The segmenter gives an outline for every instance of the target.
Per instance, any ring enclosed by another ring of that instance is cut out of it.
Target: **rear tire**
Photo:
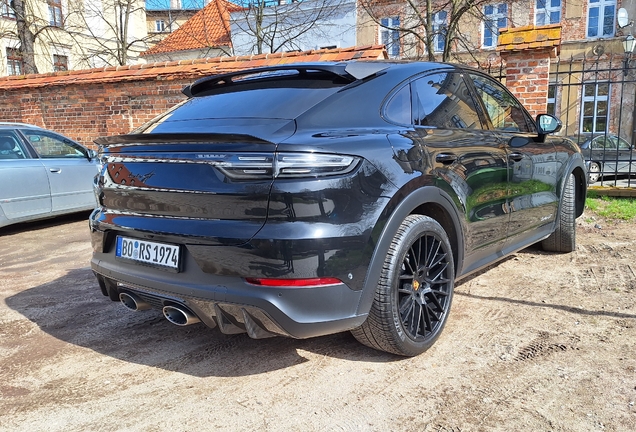
[[[429,217],[421,215],[410,215],[402,223],[389,248],[377,286],[373,303],[367,320],[359,327],[351,331],[353,336],[361,343],[375,349],[405,356],[415,356],[427,350],[437,339],[441,333],[448,317],[452,300],[454,285],[454,264],[451,246],[446,233],[436,221]]]
[[[573,252],[576,248],[576,230],[575,201],[576,197],[575,186],[575,179],[574,174],[570,174],[566,182],[561,202],[555,231],[546,239],[542,241],[543,250],[555,252]]]

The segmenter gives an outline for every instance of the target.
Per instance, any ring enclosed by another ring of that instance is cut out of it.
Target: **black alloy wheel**
[[[377,349],[405,356],[414,356],[423,352],[431,346],[439,336],[446,322],[451,305],[454,286],[454,264],[452,252],[448,238],[442,227],[433,219],[420,215],[410,215],[405,219],[394,238],[384,263],[383,271],[377,287],[373,304],[368,318],[362,326],[352,331],[353,335],[364,344]]]

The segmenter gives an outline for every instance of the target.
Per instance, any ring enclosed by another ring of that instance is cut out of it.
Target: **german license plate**
[[[115,253],[116,257],[127,259],[147,264],[164,267],[176,270],[179,270],[180,250],[179,246],[164,243],[160,243],[118,236],[116,243],[116,249]]]

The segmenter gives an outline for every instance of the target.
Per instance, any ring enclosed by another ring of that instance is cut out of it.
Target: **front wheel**
[[[379,350],[405,356],[415,356],[425,351],[437,340],[446,322],[450,309],[454,286],[454,264],[451,246],[445,231],[434,219],[421,215],[410,215],[402,223],[393,239],[383,265],[383,269],[377,286],[373,303],[368,318],[361,326],[351,331],[354,337],[363,344]]]

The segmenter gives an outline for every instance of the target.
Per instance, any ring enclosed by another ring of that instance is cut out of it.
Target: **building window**
[[[610,83],[598,83],[596,84],[585,84],[583,87],[583,96],[582,101],[583,103],[581,121],[581,132],[586,133],[605,133],[608,125],[609,103],[609,99]]]
[[[10,4],[12,0],[0,0],[0,16],[7,18],[15,19],[16,17],[15,13],[13,9]]]
[[[62,7],[61,0],[47,0],[49,11],[49,21],[51,26],[59,27],[63,27],[62,16]]]
[[[483,43],[483,47],[496,47],[500,28],[506,28],[507,24],[508,8],[507,4],[504,3],[500,4],[488,5],[484,7],[484,20]]]
[[[439,11],[433,15],[433,29],[434,37],[433,44],[435,52],[443,52],[445,47],[445,41],[447,30],[447,11]]]
[[[535,20],[535,24],[540,26],[545,25],[560,23],[561,19],[561,0],[536,0]]]
[[[24,67],[23,66],[23,59],[22,54],[19,49],[15,48],[6,48],[7,60],[7,65],[8,75],[22,75]]]
[[[380,42],[385,45],[390,58],[397,58],[400,54],[400,45],[399,30],[400,22],[399,17],[387,17],[380,20],[381,27],[380,28]]]
[[[55,72],[60,71],[67,71],[68,69],[68,57],[63,55],[55,55],[54,53],[53,58],[53,69]]]
[[[614,35],[616,8],[616,0],[589,0],[588,15],[587,38],[606,37],[610,37]]]
[[[547,113],[552,115],[557,116],[557,107],[556,103],[557,99],[557,84],[549,84],[548,86],[547,109]]]
[[[155,23],[155,31],[158,32],[164,32],[165,30],[165,21],[163,20],[156,20]]]

